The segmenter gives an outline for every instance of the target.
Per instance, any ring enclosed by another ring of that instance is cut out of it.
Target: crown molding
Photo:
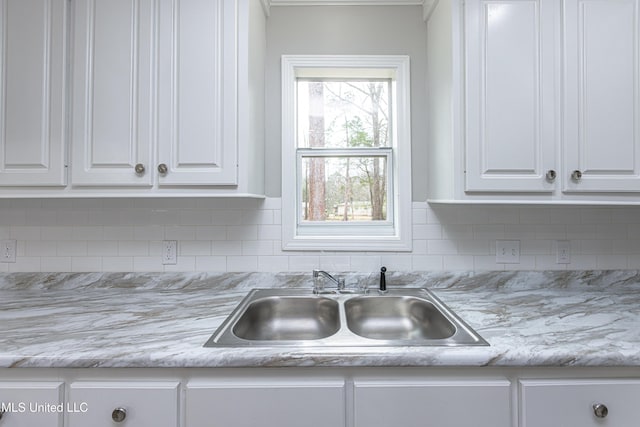
[[[423,5],[423,16],[425,23],[429,19],[439,0],[424,0]]]
[[[270,15],[271,0],[260,0],[264,12],[267,17]]]
[[[267,7],[276,6],[334,6],[338,5],[359,6],[373,6],[378,5],[390,6],[398,5],[396,6],[413,5],[424,5],[425,0],[261,0]]]

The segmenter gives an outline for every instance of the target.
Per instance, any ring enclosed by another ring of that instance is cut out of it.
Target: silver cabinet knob
[[[556,178],[557,175],[555,170],[548,170],[546,174],[546,180],[550,182],[554,182]]]
[[[117,408],[112,411],[112,420],[116,422],[122,422],[125,420],[127,412],[125,408]]]
[[[594,415],[598,418],[603,418],[607,417],[608,413],[608,409],[607,406],[601,403],[597,403],[593,405]]]
[[[580,181],[582,177],[582,172],[579,170],[574,170],[571,175],[571,179],[575,181]]]
[[[145,167],[143,164],[139,163],[135,165],[135,170],[136,174],[143,174],[145,171]]]
[[[165,174],[168,172],[168,168],[166,164],[163,163],[158,165],[158,171],[159,173],[164,175]]]

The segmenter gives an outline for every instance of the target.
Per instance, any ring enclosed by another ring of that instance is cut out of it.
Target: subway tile
[[[91,257],[73,256],[72,259],[72,264],[71,266],[72,272],[97,272],[104,271],[102,268],[102,257]]]
[[[289,265],[288,261],[288,257],[284,256],[258,256],[258,270],[268,272],[284,272],[288,271]]]
[[[123,257],[128,256],[130,257],[135,256],[146,256],[150,255],[149,250],[149,241],[132,241],[118,241],[118,251],[117,255]]]
[[[196,240],[197,231],[197,227],[193,226],[166,226],[164,229],[164,240]]]
[[[273,245],[273,241],[268,240],[262,241],[255,240],[257,241],[242,241],[242,255],[274,256]]]
[[[351,271],[351,261],[349,256],[339,255],[324,255],[319,257],[320,263],[319,268],[323,270],[330,271]]]
[[[258,256],[227,256],[227,272],[246,272],[257,271],[258,267]]]
[[[102,271],[133,271],[133,257],[121,256],[115,257],[102,257]]]
[[[443,266],[445,270],[452,270],[456,271],[465,270],[474,270],[474,257],[470,255],[447,255],[443,257]]]
[[[282,236],[282,229],[281,225],[258,225],[258,240],[280,240]]]
[[[41,272],[72,272],[72,257],[52,257],[46,256],[41,258],[40,269]]]
[[[212,246],[211,241],[190,241],[178,241],[178,250],[179,256],[210,256],[212,253]]]
[[[411,255],[412,265],[412,271],[424,271],[443,270],[443,257],[438,255]]]
[[[196,263],[195,267],[196,271],[205,272],[223,272],[227,271],[227,258],[224,256],[196,256],[195,259]]]

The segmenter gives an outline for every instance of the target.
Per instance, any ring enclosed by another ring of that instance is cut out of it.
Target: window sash
[[[296,222],[299,234],[309,236],[329,233],[341,236],[350,235],[358,236],[379,235],[393,235],[394,231],[395,215],[395,201],[393,148],[389,147],[364,148],[359,147],[352,148],[297,148],[296,153],[296,167],[297,171],[296,188]],[[303,200],[303,158],[331,158],[334,157],[342,158],[346,157],[355,158],[386,158],[386,169],[385,183],[387,190],[386,205],[387,219],[374,221],[349,221],[345,222],[331,221],[321,222],[304,220],[302,208]]]

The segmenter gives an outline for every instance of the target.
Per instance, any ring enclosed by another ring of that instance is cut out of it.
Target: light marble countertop
[[[221,367],[324,366],[339,367],[362,366],[491,366],[514,367],[537,366],[603,366],[640,367],[640,273],[636,271],[586,272],[388,273],[388,286],[427,287],[490,343],[490,347],[379,347],[357,348],[204,348],[203,344],[251,288],[311,287],[311,274],[230,273],[226,274],[164,273],[134,274],[99,273],[85,274],[0,274],[0,367]],[[377,275],[345,274],[348,286],[363,281],[377,286]]]

